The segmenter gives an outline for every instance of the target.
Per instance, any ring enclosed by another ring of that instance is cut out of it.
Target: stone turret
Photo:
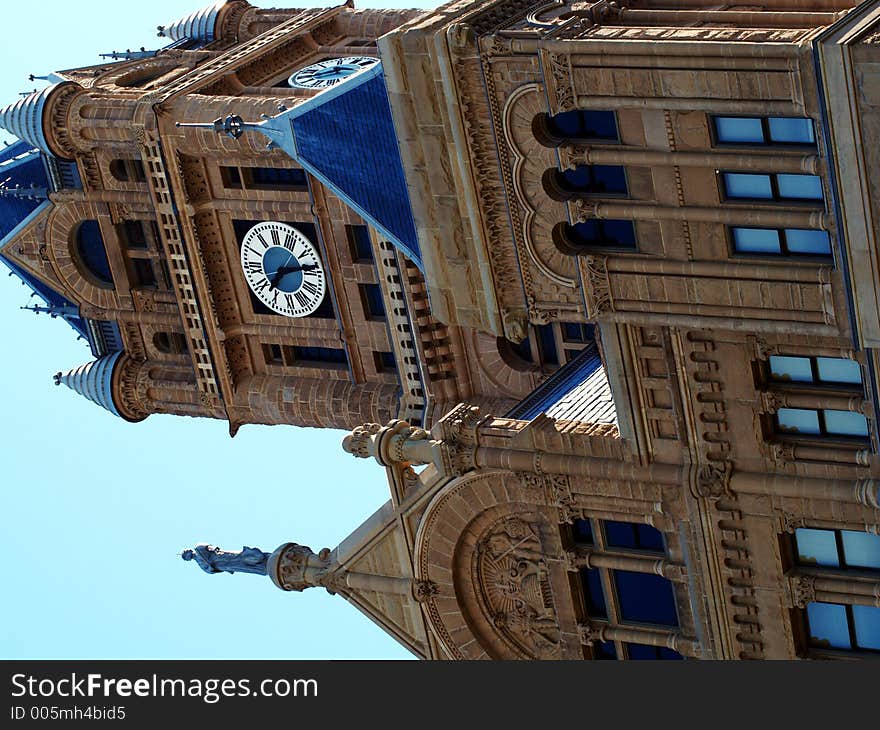
[[[117,351],[64,373],[59,372],[54,377],[56,385],[64,384],[75,392],[83,396],[115,415],[129,421],[144,420],[145,414],[133,412],[132,408],[125,406],[115,386],[119,380],[127,359],[124,351]]]
[[[0,110],[0,127],[35,148],[47,153],[51,153],[44,131],[43,121],[45,108],[50,95],[60,84],[52,84],[39,91],[34,92],[5,107]]]
[[[173,41],[190,40],[205,43],[211,42],[216,39],[217,20],[222,8],[227,4],[227,0],[219,0],[213,4],[196,11],[176,20],[167,26],[159,26],[159,36],[168,38]]]

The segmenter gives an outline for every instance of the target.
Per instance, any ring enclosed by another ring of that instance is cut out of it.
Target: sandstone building
[[[163,27],[168,47],[53,75],[47,87],[0,111],[0,125],[22,140],[1,155],[2,259],[90,343],[95,360],[56,379],[130,422],[161,412],[227,419],[232,433],[247,422],[347,428],[346,451],[377,460],[387,471],[392,499],[333,551],[283,545],[258,566],[286,591],[319,585],[344,596],[424,658],[867,658],[880,656],[880,513],[876,374],[880,327],[878,216],[880,104],[880,1],[776,0],[741,6],[705,0],[549,2],[459,0],[433,11],[263,10],[228,0]],[[217,552],[198,557],[210,573],[227,559]]]

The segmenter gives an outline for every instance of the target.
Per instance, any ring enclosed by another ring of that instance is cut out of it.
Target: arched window
[[[167,354],[182,354],[187,352],[187,344],[186,339],[182,334],[175,332],[163,332],[156,332],[153,338],[153,343],[155,347],[159,352]]]
[[[76,230],[74,244],[76,262],[81,273],[94,284],[103,288],[114,288],[112,275],[101,231],[97,220],[86,220],[81,223]]]
[[[553,230],[552,237],[553,243],[559,251],[567,255],[579,255],[593,253],[598,249],[629,250],[636,250],[635,228],[632,221],[607,219],[591,219],[586,221],[572,225],[563,222],[556,225]]]
[[[564,201],[577,197],[600,196],[615,196],[628,195],[625,167],[615,165],[580,165],[575,168],[562,171],[552,168],[547,170],[542,179],[544,189],[548,196],[555,200]]]
[[[497,338],[497,348],[503,362],[512,369],[521,372],[537,371],[540,367],[534,362],[530,340],[527,336],[521,343],[516,343],[503,337]]]
[[[121,159],[115,159],[110,162],[109,169],[111,174],[117,181],[124,182],[132,181],[135,182],[145,182],[146,178],[142,162],[140,160],[132,158],[125,158]]]
[[[574,110],[553,115],[542,113],[537,115],[532,121],[532,131],[536,140],[544,146],[555,147],[567,142],[590,142],[613,143],[619,142],[619,136],[616,117],[614,111],[594,110]]]

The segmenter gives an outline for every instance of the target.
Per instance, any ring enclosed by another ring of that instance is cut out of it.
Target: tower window
[[[824,409],[780,408],[776,414],[777,428],[780,433],[820,437],[848,437],[866,439],[869,434],[867,420],[863,414],[851,411]]]
[[[815,133],[812,119],[806,118],[774,117],[736,117],[712,116],[715,138],[718,144],[758,145],[790,145],[815,146]]]
[[[626,195],[628,191],[625,170],[624,166],[612,165],[581,165],[573,169],[561,171],[557,169],[549,169],[545,174],[543,180],[544,189],[551,198],[558,200],[567,200],[575,197],[596,196],[617,196]]]
[[[380,286],[377,284],[360,284],[359,287],[364,311],[368,319],[377,320],[386,318],[385,307]]]
[[[308,183],[305,171],[300,168],[279,168],[222,166],[220,169],[224,187],[231,189],[288,190],[295,191],[308,191]]]
[[[126,182],[131,181],[141,183],[146,181],[145,171],[141,160],[133,158],[120,158],[111,161],[109,167],[111,175],[117,180],[121,182]]]
[[[349,365],[346,350],[339,348],[316,347],[292,346],[291,351],[296,365],[317,365],[323,367],[336,367]]]
[[[156,332],[153,338],[153,342],[154,346],[159,352],[167,354],[182,354],[188,351],[186,339],[182,334],[175,332]]]
[[[552,233],[552,239],[558,250],[568,255],[577,255],[590,253],[596,249],[635,250],[636,246],[635,228],[632,221],[607,219],[589,219],[589,220],[571,225],[567,223],[560,223],[555,226]]]
[[[791,383],[848,385],[862,385],[861,367],[857,361],[843,358],[790,356],[775,355],[769,358],[770,380],[778,382]]]
[[[722,173],[724,194],[727,199],[782,201],[823,201],[821,177],[815,175],[795,174],[782,174]]]
[[[828,567],[838,569],[850,568],[872,570],[880,570],[880,536],[866,532],[838,529],[799,528],[795,532],[795,542],[798,565]]]
[[[373,354],[375,368],[377,373],[387,372],[396,373],[397,369],[395,355],[391,352],[381,351],[374,351]]]
[[[848,650],[857,650],[880,651],[880,608],[874,606],[856,605],[847,605],[819,602],[807,603],[806,615],[811,645],[818,648],[828,648]]]
[[[356,263],[361,263],[372,262],[374,259],[368,228],[364,225],[345,225],[346,233],[351,253],[352,261]]]
[[[827,258],[832,254],[829,235],[826,231],[805,229],[771,229],[740,227],[733,227],[730,229],[734,250],[738,253],[758,255],[792,256],[813,256]]]

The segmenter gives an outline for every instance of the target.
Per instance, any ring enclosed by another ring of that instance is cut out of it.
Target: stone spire
[[[0,128],[4,129],[19,139],[44,152],[51,153],[43,131],[43,114],[46,103],[50,95],[59,84],[52,84],[39,91],[31,93],[12,104],[0,109]]]
[[[75,392],[83,396],[117,416],[122,417],[115,404],[112,395],[112,382],[113,372],[123,353],[118,351],[64,373],[59,372],[54,377],[56,385],[64,384]]]

